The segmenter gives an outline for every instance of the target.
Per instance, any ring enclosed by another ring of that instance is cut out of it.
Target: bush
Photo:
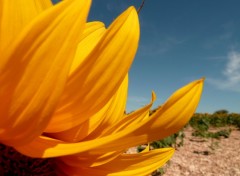
[[[151,145],[154,148],[158,148],[173,147],[177,148],[178,147],[183,146],[185,134],[184,136],[184,133],[182,129],[181,131],[161,140],[152,142]]]
[[[220,139],[218,138],[223,137],[228,138],[230,135],[231,131],[229,128],[228,130],[224,129],[226,130],[221,130],[216,132],[200,131],[196,131],[191,134],[194,136],[198,136],[206,138],[213,138]]]
[[[218,111],[217,111],[213,114],[203,113],[205,114],[198,113],[194,114],[189,123],[194,129],[207,130],[210,126],[215,127],[221,127],[230,126],[235,126],[240,129],[240,114],[232,113],[227,113],[227,111],[225,110],[220,110]]]

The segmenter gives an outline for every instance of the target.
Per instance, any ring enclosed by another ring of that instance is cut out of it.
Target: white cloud
[[[157,40],[155,41],[153,40],[147,43],[147,42],[140,44],[140,46],[139,50],[140,50],[142,55],[159,55],[164,53],[181,44],[185,42],[187,40],[182,39],[178,39],[174,37],[168,37],[162,38],[161,36],[162,40],[161,41]],[[159,36],[158,33],[155,37],[156,39],[160,37]]]
[[[219,37],[220,40],[228,40],[232,38],[233,38],[235,31],[235,25],[233,21],[228,21],[230,22],[227,22],[223,24],[222,25],[221,27],[223,30],[224,31]]]
[[[224,77],[223,79],[219,79],[209,78],[205,81],[207,81],[212,84],[216,86],[221,89],[225,89],[235,91],[240,92],[240,52],[233,51],[229,53],[227,59],[227,63],[224,70],[223,69],[222,74]]]
[[[150,100],[144,97],[133,96],[129,96],[128,99],[129,102],[133,103],[137,103],[141,104],[144,103],[148,103]]]
[[[106,7],[109,12],[115,12],[120,13],[124,11],[126,9],[127,9],[128,6],[129,5],[123,2],[118,3],[118,4],[114,2],[110,2],[106,4]]]
[[[228,62],[225,70],[223,74],[227,77],[229,78],[230,82],[235,84],[236,83],[240,83],[240,53],[235,52],[231,52],[229,55],[229,62]]]
[[[127,102],[127,111],[128,113],[136,110],[144,106],[150,102],[150,99],[144,98],[146,97],[136,96],[129,96]]]
[[[233,32],[231,31],[227,31],[229,32],[226,32],[220,35],[219,38],[221,40],[228,40],[232,38],[233,36]]]

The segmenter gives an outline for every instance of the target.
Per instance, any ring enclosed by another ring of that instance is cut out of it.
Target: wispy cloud
[[[232,38],[233,36],[233,32],[232,31],[228,31],[224,33],[219,36],[219,39],[222,40],[228,40]]]
[[[208,78],[206,81],[216,86],[221,89],[223,89],[235,91],[240,92],[240,52],[233,51],[229,53],[227,59],[227,63],[223,71],[222,70],[222,75],[224,78],[222,79]]]
[[[139,109],[139,108],[144,106],[150,102],[150,101],[151,100],[144,97],[138,96],[130,96],[128,97],[127,106],[127,112],[131,112],[136,110]]]
[[[223,24],[222,25],[221,27],[224,31],[219,37],[220,40],[228,40],[232,38],[233,38],[235,31],[235,23],[232,21],[228,21],[230,22],[227,22]]]
[[[226,56],[211,56],[206,58],[208,60],[222,61],[226,60]]]
[[[218,47],[222,45],[226,45],[230,44],[227,42],[232,42],[232,41],[236,36],[236,24],[232,21],[228,21],[230,22],[223,23],[222,25],[218,26],[218,31],[217,33],[214,29],[214,33],[211,35],[209,35],[205,40],[204,38],[203,48],[208,49],[213,49]]]
[[[112,2],[108,2],[106,5],[107,10],[110,12],[121,12],[127,8],[128,6],[129,5],[123,2],[118,3]]]
[[[149,102],[150,100],[144,97],[136,96],[129,96],[128,99],[129,102],[132,103],[136,103],[143,104],[144,102],[144,104]]]
[[[142,55],[157,55],[162,54],[181,44],[185,42],[187,40],[182,39],[178,39],[175,37],[166,37],[159,41],[160,40],[155,41],[147,42],[140,44],[139,50],[140,50]],[[158,36],[154,37],[157,38]]]

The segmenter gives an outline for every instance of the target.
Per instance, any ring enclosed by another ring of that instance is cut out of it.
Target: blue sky
[[[231,112],[240,112],[240,9],[240,0],[203,0],[199,1],[187,0],[170,0],[166,1],[160,0],[146,0],[144,7],[140,13],[141,37],[137,54],[130,71],[129,94],[127,108],[128,112],[141,107],[149,102],[151,98],[151,90],[155,91],[158,99],[155,103],[155,107],[161,104],[176,90],[189,82],[202,77],[206,77],[204,91],[197,112],[213,112],[220,109],[226,109]],[[93,0],[92,6],[89,17],[89,21],[102,21],[108,26],[116,17],[130,5],[137,7],[141,5],[141,0]]]

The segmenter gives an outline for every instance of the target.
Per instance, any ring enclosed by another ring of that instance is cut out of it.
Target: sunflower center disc
[[[47,159],[31,158],[21,154],[14,149],[14,148],[6,146],[2,144],[0,144],[0,176],[10,175],[17,176],[56,176],[54,169],[54,165],[53,164],[52,159]]]

